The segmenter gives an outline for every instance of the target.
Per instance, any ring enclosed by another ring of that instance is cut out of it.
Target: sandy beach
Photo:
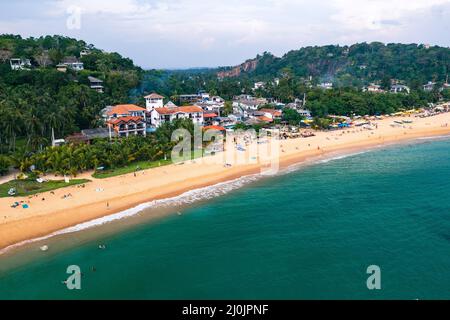
[[[73,186],[24,198],[16,197],[0,198],[0,249],[28,239],[40,237],[77,224],[122,211],[144,202],[176,196],[190,190],[226,181],[246,175],[261,172],[261,163],[245,163],[228,166],[222,161],[216,161],[221,158],[220,154],[206,159],[202,159],[164,166],[125,175],[104,179],[94,179],[88,171],[76,177],[92,180],[83,187]],[[358,127],[326,132],[315,132],[315,137],[280,140],[279,153],[280,168],[307,160],[325,156],[337,152],[351,152],[375,146],[396,143],[421,137],[428,137],[450,134],[450,113],[444,113],[432,117],[424,118],[407,117],[389,118],[375,121],[376,125],[372,131]],[[15,201],[26,201],[29,205],[28,210],[21,207],[10,208]],[[409,119],[414,122],[392,127],[393,120]]]

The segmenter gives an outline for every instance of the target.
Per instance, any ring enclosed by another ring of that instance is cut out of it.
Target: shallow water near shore
[[[98,233],[98,228],[49,240],[51,250],[45,253],[39,252],[35,243],[15,254],[0,259],[0,298],[83,299],[97,298],[202,299],[234,298],[253,299],[321,299],[367,299],[388,298],[415,299],[450,298],[450,139],[416,142],[321,162],[277,176],[256,181],[237,189],[229,190],[208,200],[159,209],[166,217],[157,220],[145,218],[156,208],[149,208],[138,217],[121,221]],[[82,290],[69,291],[61,282],[67,278],[66,267],[75,264],[82,268]],[[374,264],[381,267],[382,290],[369,291],[366,286],[366,267]],[[98,243],[106,244],[106,250],[98,250]]]

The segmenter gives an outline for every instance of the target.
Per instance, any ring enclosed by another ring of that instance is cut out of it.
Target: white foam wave
[[[118,220],[134,216],[142,212],[143,210],[153,208],[160,208],[187,205],[201,200],[205,200],[223,195],[241,187],[258,179],[262,175],[258,174],[244,176],[233,180],[218,183],[214,185],[200,188],[188,191],[180,195],[174,197],[156,200],[140,204],[132,208],[124,210],[120,212],[99,218],[57,231],[46,236],[32,239],[20,242],[0,250],[0,255],[5,253],[15,248],[28,244],[45,240],[55,236],[77,232],[106,224]]]
[[[438,136],[422,137],[417,138],[414,140],[432,140],[449,139],[450,137],[450,135],[438,135]]]

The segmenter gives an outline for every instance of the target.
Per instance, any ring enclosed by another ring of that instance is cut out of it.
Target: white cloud
[[[434,6],[450,3],[450,0],[368,0],[364,1],[346,0],[333,0],[333,6],[337,9],[336,13],[332,15],[332,19],[339,23],[347,29],[366,30],[379,30],[388,26],[394,27],[399,24],[402,19],[419,11],[423,11],[428,10]]]
[[[331,0],[327,1],[305,0],[97,0],[46,0],[45,5],[36,5],[35,0],[22,0],[35,6],[25,12],[30,16],[25,19],[18,14],[16,18],[0,13],[1,30],[35,36],[58,33],[81,38],[102,48],[127,53],[139,63],[145,65],[193,66],[234,64],[267,50],[278,54],[307,45],[346,44],[363,41],[408,42],[437,42],[442,45],[449,45],[449,38],[443,31],[450,23],[450,0]],[[66,29],[67,9],[73,6],[81,7],[83,27],[76,31]]]

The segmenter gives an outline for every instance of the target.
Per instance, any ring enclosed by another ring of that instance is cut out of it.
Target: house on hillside
[[[31,67],[31,63],[30,59],[26,59],[12,58],[14,59],[10,59],[10,65],[12,70],[25,70],[30,67]]]
[[[60,65],[65,65],[66,67],[71,69],[75,71],[80,71],[84,70],[84,64],[78,60],[75,56],[67,56],[69,57],[65,57]]]
[[[58,64],[56,67],[57,71],[63,72],[67,72],[67,68],[68,69],[67,65],[66,65],[62,63]]]
[[[90,50],[86,49],[82,50],[80,52],[80,57],[82,57],[90,55],[91,51],[90,53]]]
[[[318,86],[319,88],[324,89],[326,90],[334,88],[333,87],[333,83],[329,82],[322,82],[324,83],[320,83]]]
[[[435,82],[429,81],[427,84],[423,85],[423,90],[428,92],[433,91],[434,88],[436,84]]]
[[[102,93],[104,92],[103,81],[94,77],[90,76],[88,76],[88,79],[90,83],[90,88],[100,93]]]
[[[265,83],[263,82],[257,82],[253,84],[255,85],[254,86],[253,90],[264,89],[265,85]]]
[[[410,93],[410,88],[404,85],[399,84],[395,84],[391,86],[390,92],[393,93]]]
[[[363,87],[363,92],[382,93],[385,92],[381,87],[380,85],[372,84],[371,84],[364,88]]]

